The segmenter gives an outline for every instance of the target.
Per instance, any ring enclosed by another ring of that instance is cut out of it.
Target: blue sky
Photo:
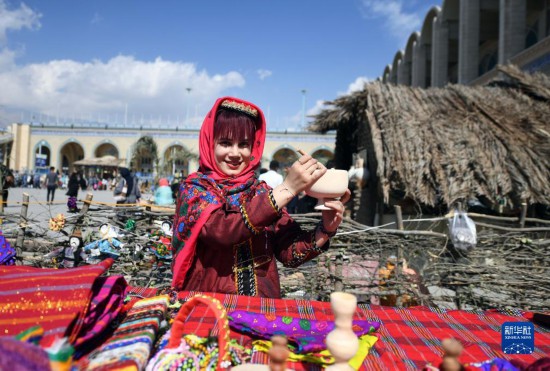
[[[249,0],[226,1],[210,0],[195,1],[173,0],[0,0],[0,125],[4,126],[12,121],[47,120],[83,120],[189,126],[199,126],[205,114],[217,97],[229,95],[249,100],[260,106],[268,119],[268,130],[296,129],[301,125],[304,101],[307,115],[318,113],[324,102],[361,88],[365,82],[379,77],[412,32],[419,30],[425,14],[432,5],[441,6],[441,0]]]

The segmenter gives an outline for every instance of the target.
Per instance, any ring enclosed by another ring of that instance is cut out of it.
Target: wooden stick
[[[23,193],[23,203],[21,208],[19,225],[20,229],[18,230],[16,244],[16,253],[19,258],[21,255],[24,242],[25,233],[27,225],[27,216],[29,200],[29,193]]]

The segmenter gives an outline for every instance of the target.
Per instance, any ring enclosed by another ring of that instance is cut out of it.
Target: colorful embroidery
[[[301,354],[321,351],[327,348],[324,341],[329,332],[334,329],[334,321],[329,321],[311,320],[302,318],[287,316],[282,316],[268,317],[261,313],[256,313],[245,311],[234,311],[227,314],[230,320],[229,325],[233,329],[243,333],[252,335],[257,338],[261,339],[268,340],[274,335],[282,335],[286,336],[291,344],[296,347],[296,352]],[[371,334],[379,329],[380,323],[375,321],[361,320],[353,320],[353,331],[359,336]]]
[[[240,208],[241,214],[243,218],[243,220],[247,228],[255,235],[259,235],[261,233],[260,232],[250,221],[244,205],[241,205]]]
[[[252,251],[251,241],[248,240],[238,245],[234,246],[234,259],[235,263],[234,268],[235,278],[235,282],[237,289],[237,293],[240,295],[255,296],[257,293],[257,280],[254,268],[254,257]]]
[[[183,257],[178,266],[190,267],[194,254],[194,250],[196,246],[196,241],[191,236],[195,227],[207,209],[212,210],[212,207],[220,207],[225,204],[235,207],[239,207],[249,201],[256,196],[268,192],[268,189],[265,183],[260,183],[256,178],[252,178],[246,182],[242,184],[232,186],[221,181],[217,183],[208,173],[192,173],[184,182],[180,184],[178,203],[177,203],[178,217],[174,224],[174,234],[172,240],[172,247],[174,256],[173,265],[178,261],[178,255],[185,251],[187,240],[191,241],[188,248],[192,249],[181,255]],[[187,268],[180,271],[180,274],[184,276]]]

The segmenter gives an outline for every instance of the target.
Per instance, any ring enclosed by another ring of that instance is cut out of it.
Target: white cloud
[[[362,3],[363,7],[361,9],[363,16],[368,19],[379,18],[383,18],[386,26],[392,34],[402,43],[406,42],[411,33],[419,29],[425,12],[424,9],[414,12],[406,12],[403,8],[403,0],[363,0]]]
[[[0,49],[0,123],[5,124],[14,118],[13,112],[18,112],[17,117],[25,112],[36,117],[51,117],[113,120],[118,115],[120,124],[127,108],[128,117],[144,118],[146,122],[152,119],[174,125],[178,116],[180,124],[187,115],[191,124],[200,124],[207,111],[224,90],[243,87],[246,83],[244,78],[239,72],[231,71],[220,74],[211,74],[207,71],[197,69],[196,64],[177,61],[166,61],[159,57],[151,61],[141,61],[127,55],[119,55],[106,61],[96,60],[85,62],[70,60],[52,60],[48,62],[23,65],[17,65],[17,53],[5,47]],[[6,41],[7,31],[25,28],[36,29],[40,27],[40,15],[24,5],[14,10],[8,10],[5,0],[0,0],[0,41]],[[95,14],[92,22],[101,21],[101,16]]]
[[[271,76],[272,75],[272,71],[264,69],[258,69],[257,71],[258,77],[259,75],[260,80],[264,80],[266,78]]]
[[[344,93],[345,95],[350,94],[354,92],[362,90],[364,87],[364,85],[372,81],[373,80],[366,77],[360,76],[362,77],[357,77],[355,81],[349,84],[347,91]],[[339,95],[341,95],[340,92]]]
[[[86,63],[82,63],[70,60],[55,60],[41,64],[33,64],[0,71],[0,105],[28,110],[54,116],[58,114],[67,117],[84,117],[124,113],[127,105],[129,114],[145,115],[146,119],[153,115],[158,118],[159,113],[174,118],[178,115],[183,118],[187,112],[200,111],[201,117],[224,89],[244,86],[245,81],[242,75],[236,72],[212,75],[203,70],[197,70],[195,64],[166,61],[160,58],[147,62],[137,60],[130,56],[117,56],[106,62],[96,60]],[[185,91],[187,87],[192,88],[190,92]]]
[[[0,45],[5,45],[7,38],[7,31],[12,30],[20,30],[24,28],[37,29],[41,26],[40,22],[41,14],[34,11],[24,4],[21,4],[19,8],[13,9],[9,9],[5,1],[4,0],[0,0]]]

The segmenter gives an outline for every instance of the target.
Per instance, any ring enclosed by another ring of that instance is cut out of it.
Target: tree
[[[159,161],[158,152],[158,147],[154,139],[150,136],[143,136],[138,140],[134,146],[132,151],[131,162],[131,166],[133,170],[140,170],[143,164],[148,162],[154,165],[153,170],[158,173],[158,165]]]
[[[162,171],[167,174],[175,174],[176,163],[179,161],[185,163],[190,160],[194,160],[199,159],[197,155],[188,151],[184,148],[180,146],[172,146],[169,151],[165,158],[165,162]]]

